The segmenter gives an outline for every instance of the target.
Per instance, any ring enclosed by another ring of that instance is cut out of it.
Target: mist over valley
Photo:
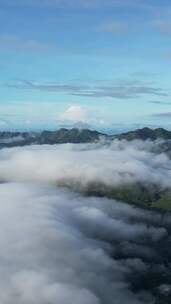
[[[171,210],[171,164],[168,140],[160,138],[142,140],[138,139],[105,138],[100,136],[98,140],[82,143],[28,145],[17,147],[3,147],[0,151],[0,243],[1,247],[0,258],[0,263],[2,274],[0,281],[0,301],[4,304],[41,304],[52,303],[69,304],[71,300],[78,304],[90,304],[153,303],[157,304],[170,303],[171,293]]]

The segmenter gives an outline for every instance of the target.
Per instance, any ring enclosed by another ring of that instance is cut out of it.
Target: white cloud
[[[85,84],[73,83],[51,82],[37,82],[25,80],[21,81],[7,82],[5,85],[6,87],[11,88],[45,91],[50,92],[64,92],[70,95],[75,96],[89,97],[102,98],[113,98],[122,99],[135,98],[147,95],[156,96],[168,96],[168,92],[164,89],[160,87],[156,86],[155,82],[147,82],[135,80],[126,80],[117,80],[109,82],[102,84],[93,83]]]
[[[152,181],[164,186],[170,184],[171,161],[163,154],[155,154],[150,152],[155,143],[137,141],[130,143],[123,141],[115,141],[111,144],[96,144],[44,146],[40,146],[6,149],[0,150],[0,180],[8,183],[0,183],[0,267],[1,271],[0,282],[0,303],[5,304],[59,304],[112,304],[114,298],[115,304],[150,304],[155,302],[150,289],[146,292],[142,290],[133,293],[130,286],[143,276],[148,280],[148,273],[155,268],[162,283],[165,277],[162,273],[168,273],[168,266],[169,260],[167,249],[170,244],[170,236],[168,228],[171,221],[170,215],[139,209],[117,201],[94,197],[88,198],[57,186],[62,182],[66,185],[74,181],[78,181],[83,189],[89,181],[100,181],[107,184],[140,181],[148,183]]]
[[[63,121],[80,122],[86,123],[88,120],[88,115],[87,110],[83,107],[79,105],[71,105],[66,111],[59,116],[59,119]]]
[[[133,294],[130,289],[125,274],[132,274],[141,270],[144,272],[148,267],[143,261],[143,256],[149,255],[153,260],[153,246],[159,240],[165,239],[167,234],[164,226],[164,217],[156,214],[155,218],[150,212],[141,211],[129,206],[105,199],[85,198],[70,192],[43,185],[13,184],[0,184],[0,248],[0,266],[1,270],[0,283],[0,303],[5,304],[57,304],[68,304],[72,302],[78,304],[111,304],[115,298],[115,304],[132,304],[153,303],[152,297],[147,293]],[[124,253],[127,249],[130,251],[133,247],[132,255],[129,259],[125,257],[120,260],[115,257],[115,251],[119,250]],[[141,239],[146,242],[144,247],[137,241]],[[149,217],[151,225],[145,223]],[[113,248],[112,242],[116,244]]]
[[[171,160],[164,154],[155,154],[150,151],[154,148],[154,143],[137,141],[130,142],[114,140],[110,145],[101,143],[95,144],[81,144],[76,145],[72,144],[48,146],[35,146],[20,148],[16,148],[0,150],[0,180],[5,181],[20,181],[43,182],[61,185],[72,185],[76,183],[78,188],[82,189],[92,182],[97,182],[102,183],[108,186],[127,184],[139,182],[147,185],[152,182],[155,184],[164,188],[170,187],[171,171]]]

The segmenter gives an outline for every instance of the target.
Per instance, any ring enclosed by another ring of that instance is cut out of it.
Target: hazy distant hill
[[[75,143],[89,143],[97,141],[102,137],[111,140],[116,138],[119,139],[124,139],[129,141],[137,139],[144,140],[151,139],[149,140],[154,140],[158,138],[166,140],[171,140],[171,131],[166,130],[161,128],[154,129],[146,128],[139,129],[116,135],[111,136],[111,135],[104,134],[94,130],[73,128],[74,129],[70,129],[62,128],[60,130],[54,131],[30,132],[0,132],[0,147],[7,147],[22,146],[36,144],[52,144]],[[170,151],[170,145],[169,148]]]
[[[166,130],[162,128],[151,129],[146,127],[145,128],[139,129],[132,131],[128,131],[130,132],[123,133],[117,136],[120,139],[133,140],[138,139],[143,140],[152,139],[150,140],[155,140],[159,138],[162,139],[167,140],[171,139],[171,131]]]
[[[35,144],[52,144],[73,143],[86,143],[93,142],[99,140],[101,136],[108,136],[96,131],[95,131],[87,129],[76,129],[78,128],[68,129],[62,128],[62,129],[55,131],[44,131],[39,133],[33,132],[0,132],[0,147],[8,147],[21,146]]]

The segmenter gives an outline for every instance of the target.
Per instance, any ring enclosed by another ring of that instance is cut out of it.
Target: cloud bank
[[[68,191],[40,185],[18,184],[0,184],[1,201],[0,208],[0,244],[1,248],[0,257],[1,276],[0,283],[0,303],[5,304],[41,304],[52,303],[68,304],[72,302],[82,304],[132,303],[136,304],[145,303],[153,303],[153,296],[148,292],[140,291],[136,294],[131,291],[128,276],[134,277],[134,272],[147,271],[148,263],[152,259],[160,262],[160,256],[152,247],[167,237],[167,229],[163,226],[157,226],[157,221],[166,226],[167,220],[162,221],[160,215],[156,215],[155,220],[152,214],[143,212],[126,205],[105,199],[94,198],[88,199]]]
[[[95,144],[40,146],[6,149],[0,151],[0,219],[0,266],[1,270],[0,285],[0,304],[68,304],[72,302],[78,304],[153,304],[158,297],[164,299],[171,295],[170,272],[169,264],[171,259],[170,245],[171,215],[139,209],[110,199],[94,197],[87,197],[57,185],[66,185],[77,180],[82,190],[89,182],[99,181],[110,185],[137,181],[148,182],[152,181],[161,187],[168,187],[171,173],[171,162],[166,155],[151,152],[155,143],[135,141],[130,143],[116,140],[110,144],[102,142]]]
[[[35,146],[20,148],[5,149],[0,151],[0,181],[39,182],[51,183],[58,185],[71,185],[75,183],[82,189],[89,184],[94,182],[104,184],[108,186],[139,183],[147,184],[152,183],[159,186],[164,189],[170,187],[171,169],[171,160],[163,153],[152,153],[155,144],[149,141],[144,142],[138,141],[131,142],[114,140],[111,144],[102,143],[94,144],[81,144],[77,145],[71,144],[50,146],[46,145],[42,146]],[[156,150],[159,144],[156,141]]]

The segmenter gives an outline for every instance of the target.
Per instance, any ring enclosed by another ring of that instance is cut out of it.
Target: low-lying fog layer
[[[72,182],[73,180],[81,182],[82,187],[90,182],[99,181],[109,185],[140,181],[145,183],[153,182],[163,187],[170,187],[171,162],[165,154],[152,154],[152,143],[135,142],[131,143],[115,141],[110,145],[99,144],[79,145],[41,146],[6,149],[0,151],[0,180],[6,183],[0,184],[0,267],[1,271],[0,280],[0,304],[140,304],[169,303],[164,301],[171,292],[171,271],[170,267],[171,255],[170,249],[171,243],[171,215],[142,210],[117,201],[94,197],[88,198],[63,188],[56,187],[61,181]]]
[[[157,244],[168,238],[167,228],[170,217],[153,216],[150,212],[144,212],[127,205],[118,203],[111,200],[95,198],[85,198],[66,190],[38,185],[34,185],[9,183],[0,185],[0,195],[1,199],[0,208],[0,266],[1,270],[0,283],[0,303],[5,304],[59,304],[94,304],[153,303],[152,291],[146,292],[140,289],[136,295],[130,288],[131,282],[137,274],[149,271],[151,260],[159,268],[167,272],[166,267],[162,260],[160,252],[154,250]]]
[[[0,150],[0,181],[31,181],[46,182],[58,184],[67,184],[75,182],[80,184],[83,189],[88,183],[95,182],[99,182],[108,185],[119,185],[138,182],[146,184],[150,182],[164,187],[170,187],[171,169],[171,160],[163,153],[158,154],[150,152],[158,143],[136,141],[132,142],[120,141],[117,140],[108,145],[100,143],[98,144],[77,144],[79,145],[70,144],[50,146],[35,146],[20,148],[15,148]]]

